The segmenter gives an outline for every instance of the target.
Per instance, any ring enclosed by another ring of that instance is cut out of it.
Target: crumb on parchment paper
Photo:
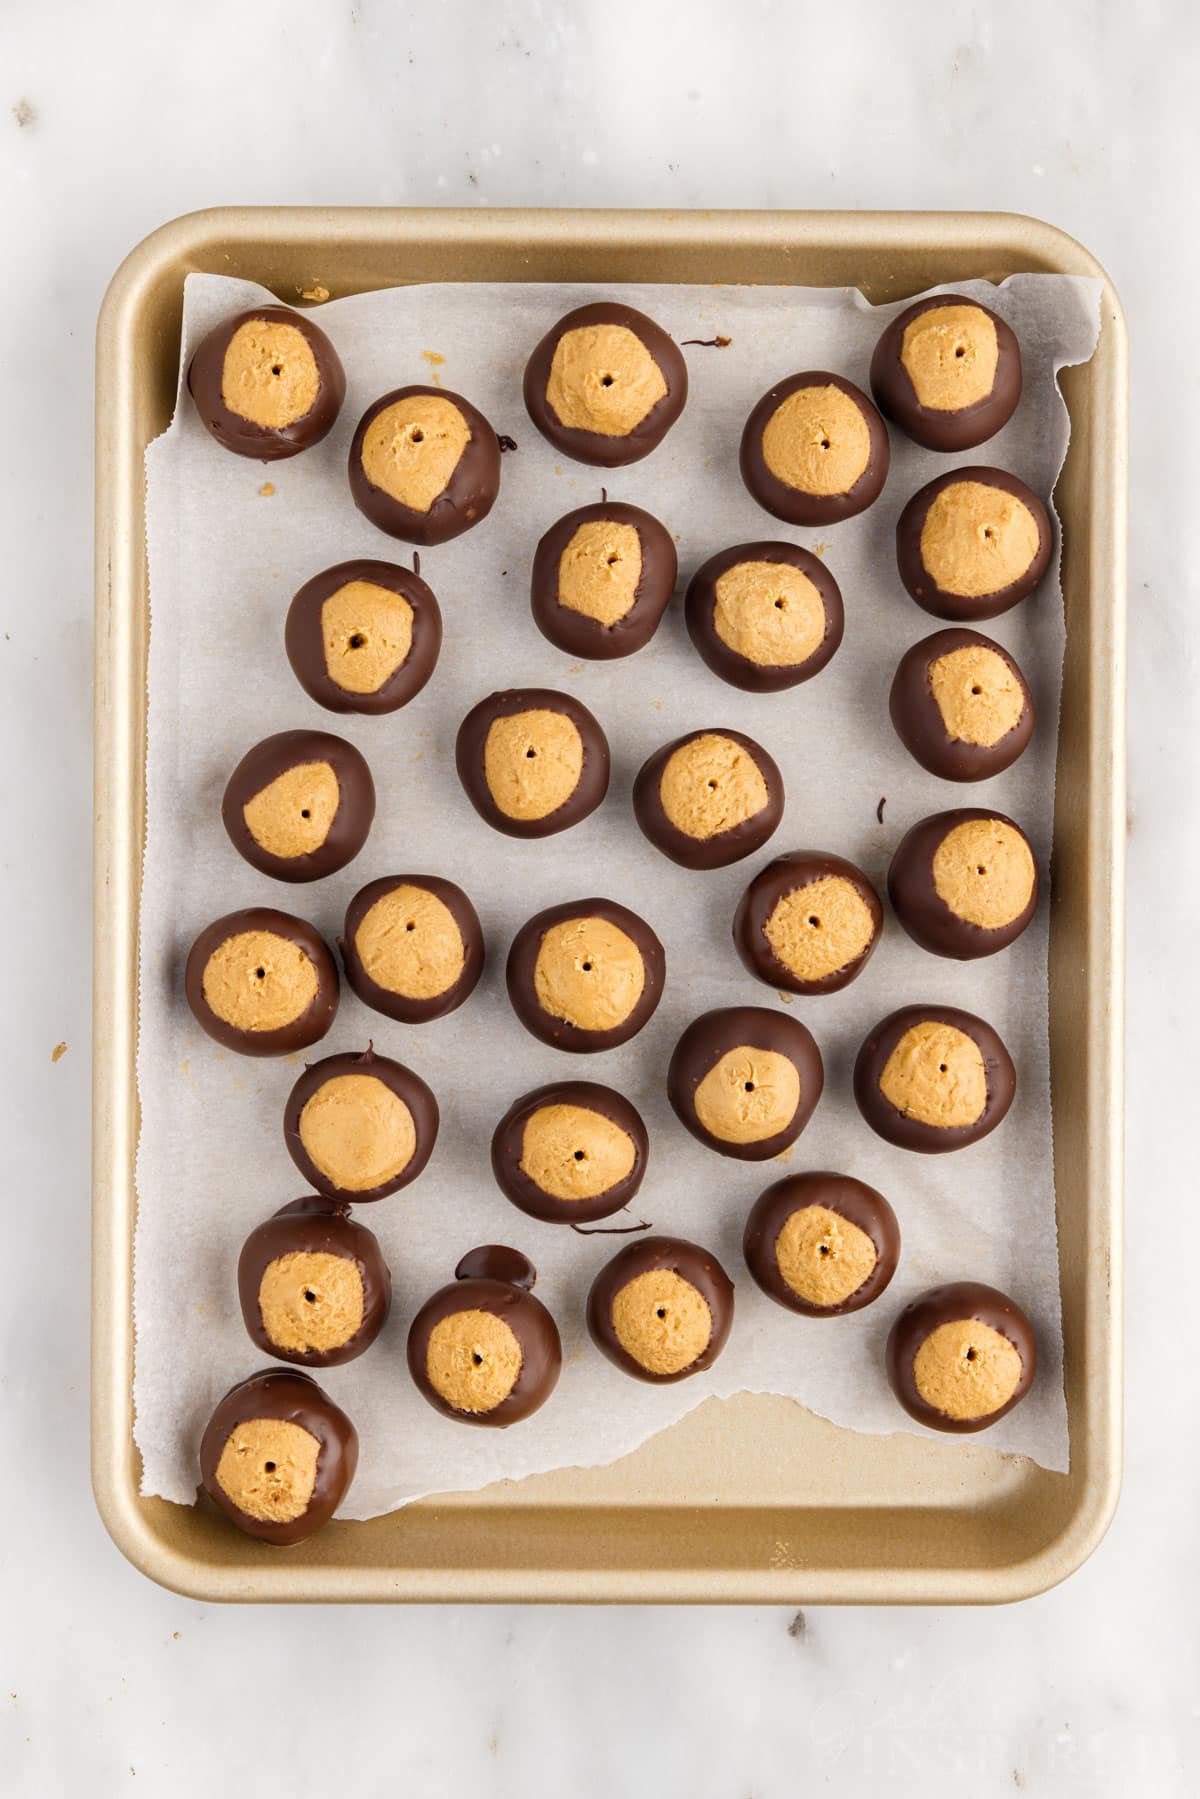
[[[436,386],[442,386],[441,376],[439,371],[446,361],[445,355],[437,351],[425,349],[420,354],[430,365],[433,381]]]
[[[66,1054],[68,1047],[67,1041],[63,1040],[56,1044],[51,1053],[51,1059],[52,1063],[56,1063]]]
[[[273,483],[266,481],[259,490],[260,496],[269,497],[275,494],[276,489]]]

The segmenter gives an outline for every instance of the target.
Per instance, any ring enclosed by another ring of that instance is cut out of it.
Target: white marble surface
[[[240,1791],[599,1796],[635,1790],[768,1799],[806,1792],[1174,1796],[1198,1789],[1197,1607],[1200,1470],[1189,1381],[1193,1310],[1162,1289],[1199,1251],[1194,1165],[1200,759],[1195,701],[1200,583],[1192,540],[1200,458],[1185,407],[1196,405],[1195,87],[1200,21],[1190,0],[811,5],[610,0],[398,6],[386,0],[215,0],[185,9],[147,0],[15,0],[0,13],[0,202],[7,256],[0,296],[0,517],[6,561],[0,600],[0,907],[8,948],[0,1104],[6,1156],[0,1403],[7,1454],[0,1492],[0,1791],[20,1795]],[[93,321],[106,281],[125,250],[163,219],[216,201],[1010,207],[1047,216],[1088,243],[1112,272],[1130,315],[1134,349],[1131,689],[1129,1432],[1125,1494],[1113,1531],[1089,1564],[1058,1592],[1005,1612],[813,1611],[798,1627],[781,1611],[235,1611],[201,1607],[156,1590],[123,1563],[102,1532],[87,1489],[88,998],[91,361]]]

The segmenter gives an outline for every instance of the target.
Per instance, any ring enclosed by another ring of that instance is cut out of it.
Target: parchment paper
[[[872,308],[852,290],[632,286],[618,291],[680,339],[729,336],[727,348],[687,347],[692,393],[680,423],[647,461],[608,474],[566,461],[533,430],[520,400],[523,362],[549,324],[597,290],[535,285],[413,287],[330,302],[316,314],[344,359],[349,389],[338,425],[318,448],[271,467],[226,454],[204,430],[184,392],[171,427],[147,452],[151,611],[147,833],[142,915],[135,1399],[144,1493],[191,1502],[202,1425],[225,1388],[265,1364],[243,1329],[235,1291],[236,1256],[249,1229],[304,1188],[283,1147],[281,1113],[301,1060],[254,1061],[220,1050],[195,1027],[182,996],[181,965],[195,933],[216,915],[257,903],[299,912],[333,940],[351,894],[373,877],[406,869],[441,873],[465,886],[481,915],[490,961],[474,997],[446,1020],[406,1029],[365,1008],[347,988],[334,1028],[312,1056],[375,1045],[427,1078],[442,1105],[441,1133],[431,1165],[410,1189],[357,1213],[379,1235],[395,1278],[391,1321],[364,1358],[317,1375],[361,1432],[362,1464],[344,1514],[365,1519],[427,1493],[619,1457],[708,1397],[748,1389],[792,1396],[832,1420],[871,1433],[913,1428],[886,1387],[882,1349],[892,1318],[916,1291],[946,1279],[978,1277],[1012,1293],[1038,1331],[1040,1371],[1030,1396],[985,1442],[1067,1468],[1048,1080],[1045,892],[1037,921],[1009,951],[959,965],[918,950],[891,919],[867,972],[841,994],[794,1002],[825,1056],[826,1092],[804,1137],[776,1163],[722,1159],[686,1135],[665,1101],[664,1068],[682,1027],[714,1004],[783,1002],[742,970],[729,939],[733,910],[749,877],[776,853],[814,846],[850,856],[881,887],[896,842],[918,817],[959,804],[994,804],[1026,827],[1044,872],[1050,843],[1064,613],[1054,568],[1035,597],[986,628],[1015,653],[1033,688],[1039,723],[1029,752],[1007,773],[968,790],[925,775],[892,735],[887,692],[901,652],[938,625],[910,602],[895,573],[893,526],[903,502],[936,472],[978,460],[1011,470],[1048,498],[1065,452],[1069,426],[1053,373],[1091,355],[1098,331],[1098,283],[1066,277],[1017,276],[1001,287],[965,285],[1010,321],[1022,344],[1026,391],[1013,421],[981,451],[939,458],[894,433],[886,493],[864,516],[816,532],[790,531],[757,508],[737,476],[737,443],[748,409],[774,381],[799,368],[831,368],[866,386],[870,349],[897,306]],[[292,678],[281,640],[289,597],[316,570],[353,555],[409,561],[411,550],[376,531],[352,506],[344,466],[357,417],[384,390],[436,378],[470,398],[519,448],[504,457],[501,499],[485,524],[421,558],[445,616],[445,643],[435,678],[407,709],[373,720],[323,713]],[[601,487],[660,516],[679,539],[681,589],[698,563],[729,543],[780,535],[825,555],[845,594],[846,640],[825,672],[790,692],[756,698],[718,681],[688,644],[678,596],[651,646],[626,661],[576,664],[542,638],[529,617],[528,574],[537,538],[562,512],[599,498]],[[647,1181],[627,1218],[711,1247],[736,1281],[737,1315],[729,1346],[710,1372],[662,1389],[627,1379],[591,1348],[582,1321],[592,1275],[628,1238],[586,1236],[518,1214],[495,1187],[488,1162],[492,1127],[518,1093],[574,1076],[613,1084],[642,1110],[652,1139]],[[403,1357],[412,1314],[474,1244],[499,1239],[528,1252],[565,1342],[564,1374],[549,1405],[510,1431],[467,1428],[436,1415],[412,1388]],[[516,1023],[503,989],[503,960],[515,929],[549,903],[601,893],[643,912],[667,947],[667,992],[651,1024],[624,1048],[582,1059],[539,1044]],[[853,1055],[868,1029],[900,1003],[965,1005],[997,1026],[1018,1066],[1018,1098],[1006,1122],[983,1143],[940,1158],[888,1147],[859,1118],[849,1089]],[[582,825],[541,842],[514,842],[491,831],[467,804],[452,766],[457,723],[480,696],[507,685],[561,686],[595,710],[613,746],[613,782],[606,804]],[[311,886],[282,886],[250,869],[227,842],[218,813],[225,779],[244,751],[267,733],[302,726],[330,729],[357,743],[373,767],[380,803],[368,846],[345,871]],[[884,1298],[863,1313],[834,1321],[801,1320],[766,1300],[746,1274],[739,1245],[748,1205],[772,1179],[807,1168],[835,1168],[874,1183],[895,1205],[904,1237],[900,1269]],[[742,728],[771,749],[787,783],[785,820],[761,854],[714,874],[681,871],[648,845],[631,818],[631,778],[647,755],[686,728]],[[219,319],[272,296],[246,282],[192,275],[186,285],[183,360]]]

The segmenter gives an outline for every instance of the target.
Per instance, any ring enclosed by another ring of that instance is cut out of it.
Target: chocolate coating
[[[970,1433],[985,1429],[1013,1408],[1028,1392],[1036,1371],[1036,1347],[1033,1329],[1025,1313],[1007,1296],[995,1288],[979,1282],[967,1281],[939,1285],[913,1300],[899,1313],[887,1340],[886,1361],[889,1382],[899,1402],[914,1419],[930,1428],[953,1433]],[[1018,1385],[1005,1405],[978,1418],[956,1419],[928,1404],[917,1388],[913,1365],[922,1344],[940,1325],[974,1319],[1009,1339],[1021,1357],[1022,1373]]]
[[[1001,773],[1019,758],[1031,739],[1035,721],[1032,695],[1019,665],[1003,646],[979,632],[961,628],[938,630],[912,647],[900,661],[890,691],[889,710],[897,736],[921,766],[934,775],[957,782],[977,781]],[[972,743],[950,736],[932,690],[932,665],[944,656],[973,647],[994,653],[1004,660],[1024,695],[1024,707],[1015,725],[993,745]]]
[[[492,1171],[505,1196],[524,1213],[548,1222],[586,1223],[612,1215],[630,1202],[640,1188],[645,1172],[649,1146],[645,1124],[634,1106],[620,1094],[600,1084],[588,1082],[564,1082],[544,1086],[517,1098],[496,1127],[491,1146]],[[629,1174],[593,1198],[562,1199],[546,1191],[522,1167],[524,1129],[530,1117],[541,1109],[560,1105],[582,1108],[605,1117],[630,1139],[635,1151],[635,1162]]]
[[[545,1403],[557,1384],[562,1362],[561,1342],[553,1316],[530,1290],[537,1275],[525,1256],[504,1246],[490,1245],[468,1253],[458,1264],[455,1281],[437,1291],[418,1311],[408,1334],[407,1361],[414,1384],[428,1402],[445,1416],[464,1423],[502,1428],[529,1417]],[[441,1320],[470,1309],[491,1313],[508,1325],[520,1344],[522,1359],[516,1382],[506,1396],[488,1411],[475,1412],[455,1409],[431,1385],[426,1368],[431,1335]]]
[[[761,1290],[782,1307],[812,1317],[833,1317],[857,1311],[874,1302],[890,1283],[898,1262],[900,1250],[900,1228],[891,1205],[877,1190],[851,1177],[829,1172],[811,1172],[785,1177],[765,1190],[751,1208],[744,1231],[743,1251],[749,1271]],[[809,1207],[818,1207],[836,1213],[871,1238],[877,1257],[874,1267],[858,1288],[839,1304],[823,1306],[809,1302],[786,1281],[778,1263],[777,1241],[790,1216]]]
[[[996,468],[969,465],[936,478],[918,491],[901,512],[896,527],[897,564],[902,583],[916,603],[933,616],[957,622],[972,623],[993,618],[1012,608],[1036,588],[1048,565],[1054,539],[1047,511],[1035,494],[1019,479]],[[921,554],[921,535],[930,506],[944,489],[962,481],[998,488],[1026,505],[1038,526],[1038,546],[1031,563],[1019,577],[997,591],[976,597],[950,593],[941,588],[926,571]]]
[[[343,367],[329,338],[307,315],[282,306],[264,306],[239,313],[213,329],[196,349],[188,368],[187,385],[204,426],[223,447],[238,455],[266,462],[292,457],[324,439],[336,420],[345,395],[346,382]],[[315,360],[319,383],[316,398],[306,414],[279,428],[264,427],[227,408],[222,395],[225,355],[239,327],[260,320],[294,327],[308,342]]]
[[[1005,1118],[1016,1092],[1016,1072],[1006,1047],[996,1031],[981,1018],[956,1008],[918,1005],[900,1009],[886,1017],[865,1040],[855,1062],[853,1085],[856,1102],[865,1121],[885,1140],[900,1147],[923,1153],[944,1153],[970,1145],[989,1134]],[[924,1021],[949,1025],[974,1040],[982,1054],[986,1080],[986,1103],[980,1116],[972,1124],[945,1127],[930,1125],[895,1108],[882,1092],[879,1083],[893,1050],[907,1031]]]
[[[459,394],[440,388],[415,384],[389,392],[372,404],[358,423],[349,453],[348,474],[351,495],[358,509],[378,528],[391,536],[426,548],[451,540],[482,521],[492,509],[500,488],[501,456],[497,435],[488,420]],[[471,434],[443,489],[425,511],[409,507],[375,485],[367,478],[362,461],[363,445],[370,426],[380,413],[400,401],[425,394],[455,406]]]
[[[407,1024],[421,1024],[454,1011],[470,996],[480,978],[485,960],[485,947],[479,918],[469,897],[455,884],[438,876],[402,874],[380,877],[357,892],[347,908],[343,935],[338,940],[347,982],[362,1002],[388,1017]],[[459,931],[464,955],[463,967],[457,979],[440,993],[428,998],[407,995],[379,984],[366,970],[356,946],[356,933],[372,907],[394,889],[410,885],[434,895],[448,909]]]
[[[685,359],[675,341],[646,315],[621,303],[602,301],[579,307],[561,318],[536,346],[525,369],[524,398],[529,415],[538,430],[563,454],[580,462],[608,468],[624,466],[644,458],[656,448],[683,411],[688,392],[688,373]],[[571,330],[604,325],[624,327],[638,337],[661,372],[667,390],[628,434],[615,436],[564,426],[550,407],[547,391],[558,340]]]
[[[244,859],[261,872],[281,881],[296,883],[320,879],[341,869],[359,853],[369,833],[375,810],[375,791],[369,767],[360,752],[345,740],[324,732],[296,730],[276,734],[255,745],[239,762],[227,782],[222,804],[222,819],[229,838]],[[264,789],[292,769],[310,763],[326,763],[332,768],[338,784],[338,803],[325,838],[315,851],[288,857],[274,855],[252,836],[243,809]]]
[[[733,1321],[734,1287],[721,1265],[710,1252],[686,1240],[664,1237],[645,1237],[621,1249],[597,1274],[588,1293],[587,1328],[596,1347],[625,1374],[656,1384],[672,1383],[703,1371],[715,1361],[726,1344]],[[612,1315],[613,1302],[622,1289],[639,1276],[658,1269],[668,1269],[697,1289],[707,1304],[712,1320],[711,1336],[705,1349],[686,1367],[675,1373],[655,1374],[627,1352],[614,1331]]]
[[[844,605],[837,582],[821,560],[800,547],[776,541],[760,541],[733,546],[707,559],[693,575],[685,596],[685,623],[693,645],[709,668],[723,680],[743,690],[764,693],[784,690],[811,678],[825,667],[841,644],[844,631]],[[820,644],[802,663],[783,665],[758,663],[732,649],[716,632],[717,581],[729,570],[745,562],[783,563],[800,571],[817,589],[825,614],[825,634]]]
[[[535,1036],[554,1047],[577,1053],[591,1053],[619,1046],[637,1034],[657,1009],[665,979],[665,955],[663,946],[649,925],[631,910],[604,898],[592,898],[548,908],[528,921],[513,938],[506,966],[506,982],[511,1004],[520,1022]],[[624,1021],[610,1030],[589,1030],[552,1015],[541,1007],[535,987],[535,969],[542,939],[552,926],[582,917],[598,917],[616,926],[635,943],[642,957],[644,984],[640,997]]]
[[[796,852],[776,858],[756,875],[741,898],[733,922],[733,941],[746,970],[773,988],[804,994],[830,993],[846,986],[862,971],[878,943],[883,924],[882,907],[876,891],[864,873],[852,863],[827,851]],[[865,948],[830,974],[805,981],[777,957],[765,929],[777,905],[790,894],[820,879],[842,879],[853,887],[871,915],[873,935]]]
[[[942,294],[919,300],[896,317],[884,330],[873,353],[870,371],[871,389],[879,409],[917,443],[928,450],[949,453],[972,449],[996,434],[1013,414],[1021,395],[1022,372],[1019,342],[1006,322],[979,302],[962,295]],[[988,395],[972,404],[952,411],[927,408],[919,402],[908,371],[901,359],[905,331],[911,322],[925,312],[952,306],[973,307],[991,319],[996,331],[998,358],[992,389]]]
[[[742,733],[723,727],[687,733],[655,752],[640,769],[633,786],[633,809],[639,826],[650,842],[676,863],[696,871],[721,868],[758,851],[776,831],[782,816],[785,797],[781,772],[773,759],[761,745]],[[699,738],[711,735],[729,739],[739,745],[757,766],[766,784],[766,803],[757,813],[707,837],[695,837],[681,830],[668,816],[661,797],[661,782],[665,769],[674,753]]]
[[[817,1044],[808,1029],[795,1018],[761,1007],[732,1007],[712,1010],[693,1021],[681,1035],[670,1060],[667,1082],[668,1097],[683,1126],[699,1141],[720,1154],[741,1160],[760,1161],[773,1157],[796,1141],[806,1126],[820,1098],[824,1081],[823,1063]],[[696,1092],[706,1075],[728,1053],[742,1046],[787,1057],[799,1073],[800,1091],[796,1109],[786,1126],[765,1138],[741,1144],[715,1136],[701,1122],[696,1109]]]
[[[303,920],[272,908],[256,907],[225,915],[203,929],[192,945],[185,966],[185,995],[194,1017],[207,1034],[224,1047],[246,1055],[261,1056],[285,1055],[311,1046],[327,1033],[338,1010],[339,980],[334,957],[316,930]],[[313,965],[317,981],[315,994],[305,1010],[284,1027],[259,1032],[239,1029],[213,1012],[204,994],[203,975],[209,960],[218,947],[232,936],[259,931],[274,933],[297,945]]]
[[[609,788],[610,756],[606,735],[595,716],[573,696],[552,690],[531,688],[493,693],[477,703],[461,722],[456,741],[456,767],[463,789],[477,812],[493,828],[509,836],[525,839],[541,838],[566,829],[582,821],[601,804]],[[542,817],[527,819],[514,818],[499,808],[486,781],[485,751],[490,728],[496,720],[533,710],[543,710],[561,714],[575,726],[583,745],[583,765],[574,790],[562,804]]]
[[[289,1546],[308,1538],[330,1520],[351,1485],[358,1463],[358,1437],[352,1422],[305,1371],[272,1369],[259,1372],[231,1388],[217,1405],[204,1432],[199,1455],[201,1480],[211,1499],[246,1535],[279,1546]],[[240,1510],[216,1480],[217,1470],[227,1439],[237,1426],[259,1419],[284,1421],[298,1426],[317,1439],[320,1446],[314,1489],[302,1516],[282,1524],[259,1520]]]
[[[575,509],[556,522],[542,537],[535,552],[531,580],[531,608],[535,623],[548,640],[573,657],[588,659],[613,659],[629,655],[644,647],[654,635],[672,596],[677,576],[677,554],[674,541],[664,526],[649,513],[633,505],[607,501]],[[581,526],[601,521],[633,528],[638,534],[642,558],[640,575],[629,611],[610,625],[559,603],[560,564],[563,553]]]
[[[437,600],[428,585],[414,572],[391,563],[368,559],[355,559],[332,566],[315,575],[298,590],[291,603],[285,625],[285,648],[292,669],[303,688],[318,704],[333,712],[375,715],[392,712],[407,704],[426,684],[434,670],[442,643],[442,620]],[[342,587],[355,582],[369,583],[401,595],[412,609],[412,638],[407,656],[380,687],[371,692],[357,693],[339,684],[328,667],[322,628],[323,604]]]
[[[311,1366],[336,1365],[355,1359],[373,1343],[387,1319],[391,1297],[391,1276],[378,1241],[372,1232],[352,1219],[347,1203],[312,1194],[283,1206],[248,1235],[240,1254],[237,1274],[239,1298],[246,1329],[258,1347],[279,1360]],[[260,1307],[260,1289],[264,1274],[273,1262],[296,1253],[331,1255],[345,1258],[357,1265],[363,1289],[363,1318],[357,1331],[340,1345],[326,1350],[296,1350],[282,1347],[271,1338]]]
[[[824,371],[809,371],[795,374],[778,383],[757,402],[744,427],[739,458],[742,478],[751,496],[772,515],[792,525],[806,527],[827,525],[861,513],[877,499],[886,481],[891,456],[886,428],[875,406],[863,391],[843,377]],[[854,403],[866,423],[870,445],[867,465],[849,489],[840,494],[815,494],[786,484],[769,468],[763,453],[763,434],[776,411],[793,393],[808,387],[836,387]]]
[[[956,826],[973,821],[996,820],[1024,836],[1015,822],[996,810],[965,808],[940,813],[917,823],[900,842],[888,870],[888,894],[900,924],[914,941],[933,954],[964,961],[989,955],[1008,947],[1027,927],[1035,914],[1040,888],[1035,858],[1033,886],[1027,906],[1008,923],[997,928],[986,928],[957,914],[936,890],[932,861],[942,841]]]
[[[337,1053],[308,1065],[294,1085],[286,1103],[284,1117],[284,1140],[289,1154],[305,1180],[320,1193],[332,1199],[360,1204],[379,1200],[414,1182],[426,1166],[436,1141],[439,1127],[439,1109],[433,1091],[413,1071],[388,1058],[376,1055],[370,1044],[364,1053]],[[306,1104],[326,1082],[347,1075],[369,1075],[379,1080],[407,1106],[415,1129],[415,1150],[397,1176],[370,1189],[341,1189],[313,1163],[300,1137],[300,1116]]]

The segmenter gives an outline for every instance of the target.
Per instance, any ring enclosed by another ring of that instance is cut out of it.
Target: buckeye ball
[[[644,1381],[666,1383],[683,1379],[710,1367],[726,1344],[733,1320],[734,1288],[720,1263],[707,1250],[681,1239],[651,1236],[623,1248],[598,1272],[587,1297],[587,1325],[595,1346],[622,1371]]]
[[[517,1099],[497,1125],[491,1148],[492,1168],[499,1186],[512,1203],[527,1214],[549,1222],[585,1223],[608,1216],[630,1203],[641,1185],[649,1152],[645,1125],[633,1105],[613,1089],[591,1082],[565,1082],[544,1086]]]
[[[986,467],[964,467],[928,483],[905,505],[896,527],[897,562],[901,581],[917,604],[936,617],[969,624],[991,618],[1012,608],[1036,588],[1049,562],[1053,539],[1046,508],[1024,483],[1003,471]]]
[[[1005,1118],[1016,1092],[1016,1073],[1006,1047],[992,1027],[976,1016],[952,1007],[910,1006],[891,1014],[865,1039],[856,1059],[853,1081],[855,1098],[863,1118],[885,1141],[922,1153],[942,1153],[965,1147],[988,1135]]]
[[[610,468],[638,461],[656,448],[684,409],[688,390],[687,364],[674,340],[646,315],[620,303],[600,302],[583,306],[562,317],[536,346],[527,365],[524,378],[524,401],[533,423],[555,448],[577,461]]]
[[[677,554],[673,538],[659,521],[638,507],[606,500],[568,513],[543,535],[535,552],[531,581],[531,605],[534,621],[547,639],[571,656],[587,659],[612,659],[627,656],[646,646],[655,633],[673,593],[677,572]]]
[[[403,1023],[418,1025],[452,1012],[472,994],[482,971],[486,952],[479,918],[469,897],[455,884],[438,876],[402,874],[382,877],[362,888],[348,904],[343,936],[339,941],[347,982],[367,1006]]]
[[[814,1172],[785,1177],[764,1191],[752,1207],[745,1226],[743,1250],[748,1269],[761,1290],[782,1307],[812,1317],[834,1317],[859,1310],[876,1300],[891,1281],[899,1259],[900,1233],[895,1213],[883,1195],[861,1181],[836,1173]]]
[[[872,391],[881,411],[913,440],[930,451],[957,452],[976,447],[997,433],[1013,414],[1021,395],[1022,373],[1018,341],[1007,323],[991,310],[963,296],[952,294],[922,299],[901,312],[884,331],[873,354],[870,373]]]
[[[425,547],[441,544],[461,534],[487,517],[499,493],[501,456],[496,432],[482,414],[460,395],[434,387],[414,385],[389,392],[369,407],[357,426],[349,454],[348,474],[352,499],[369,521],[391,536]]]
[[[689,869],[705,870],[725,866],[759,850],[779,826],[784,804],[783,782],[778,766],[762,746],[740,732],[725,728],[688,733],[657,751],[640,769],[633,786],[633,808],[642,833],[670,859]]]
[[[773,1157],[794,1143],[808,1123],[822,1092],[824,1077],[821,1054],[810,1032],[799,1021],[762,1007],[733,1007],[710,1011],[689,1024],[677,1043],[668,1068],[668,1097],[680,1121],[701,1142],[724,1156],[755,1161]]]
[[[1032,697],[1020,666],[1002,646],[979,632],[955,628],[933,633],[906,652],[897,669],[890,692],[890,715],[898,737],[922,767],[941,778],[958,782],[980,781],[1003,771],[1016,761],[1030,742],[1035,720]]]
[[[330,711],[374,715],[391,712],[407,704],[427,683],[436,665],[442,641],[442,616],[432,589],[413,571],[378,560],[358,559],[338,564],[314,576],[297,591],[290,605],[285,627],[285,649],[294,674],[311,698]]]
[[[733,922],[733,940],[739,956],[749,972],[773,988],[804,994],[829,993],[843,988],[861,972],[875,947],[882,929],[882,906],[871,882],[854,864],[829,852],[797,852],[776,858],[755,876],[740,901]]]
[[[425,1399],[446,1416],[464,1423],[503,1427],[525,1419],[541,1407],[553,1392],[561,1370],[561,1342],[553,1317],[531,1291],[537,1276],[532,1264],[520,1253],[504,1246],[487,1245],[468,1253],[456,1267],[455,1281],[439,1290],[418,1311],[408,1335],[407,1358],[413,1381]]]
[[[222,820],[232,844],[253,867],[276,879],[293,883],[316,880],[336,872],[358,855],[369,833],[375,812],[375,791],[369,768],[360,751],[343,739],[323,732],[298,730],[279,733],[260,742],[244,755],[228,780],[222,803]]]
[[[364,1202],[380,1200],[415,1180],[427,1164],[438,1134],[439,1110],[433,1092],[413,1071],[368,1049],[364,1052],[332,1055],[308,1066],[293,1087],[285,1106],[284,1143],[301,1174],[318,1192],[331,1198]]]
[[[824,526],[861,513],[878,498],[888,474],[890,451],[885,424],[869,398],[852,382],[822,370],[794,374],[774,386],[754,407],[745,425],[740,448],[740,473],[751,496],[772,515],[794,526]]]
[[[240,313],[212,330],[197,348],[188,367],[187,384],[203,424],[223,447],[241,456],[270,462],[294,456],[323,439],[336,421],[345,393],[345,372],[329,338],[306,316],[281,306],[267,306]]]
[[[607,791],[610,771],[609,746],[602,728],[592,713],[572,696],[543,688],[495,692],[478,703],[464,718],[456,738],[456,766],[463,789],[478,813],[493,828],[515,838],[539,838],[564,830],[582,821],[601,804]]]
[[[844,605],[838,584],[819,558],[796,546],[771,540],[736,545],[706,560],[692,577],[685,598],[685,622],[691,641],[705,663],[720,678],[740,689],[761,693],[780,691],[810,679],[828,664],[843,639]]]
[[[595,898],[557,905],[538,914],[524,925],[513,940],[506,965],[506,981],[512,1007],[524,1027],[544,1042],[575,1053],[591,1053],[622,1045],[644,1027],[660,1002],[665,976],[665,956],[661,942],[647,923],[629,909],[607,899]]]
[[[242,1054],[259,1056],[284,1055],[309,1047],[325,1035],[337,1014],[339,983],[335,960],[319,934],[303,920],[271,908],[250,908],[221,917],[199,933],[188,954],[185,970],[185,991],[189,1007],[200,1026],[222,1046]]]
[[[1036,910],[1039,887],[1037,865],[1027,837],[1012,820],[999,813],[978,809],[957,809],[922,820],[908,832],[896,850],[888,872],[889,897],[899,922],[914,941],[936,955],[964,960],[985,956],[1006,948],[1027,928]]]
[[[245,1326],[255,1343],[268,1354],[285,1362],[334,1366],[361,1355],[375,1340],[387,1319],[391,1295],[390,1273],[376,1236],[353,1219],[346,1202],[310,1195],[284,1206],[252,1231],[243,1246],[238,1263],[238,1291]]]
[[[971,1280],[936,1287],[909,1303],[896,1319],[888,1338],[886,1356],[888,1379],[898,1400],[911,1417],[930,1428],[950,1432],[974,1432],[988,1427],[1019,1403],[1031,1387],[1036,1369],[1035,1339],[1028,1317],[1011,1299],[993,1287]]]
[[[199,1458],[202,1483],[213,1501],[246,1535],[279,1546],[291,1546],[311,1536],[330,1520],[351,1485],[358,1463],[358,1438],[352,1422],[306,1372],[291,1369],[262,1371],[233,1387],[218,1404],[203,1434]]]

